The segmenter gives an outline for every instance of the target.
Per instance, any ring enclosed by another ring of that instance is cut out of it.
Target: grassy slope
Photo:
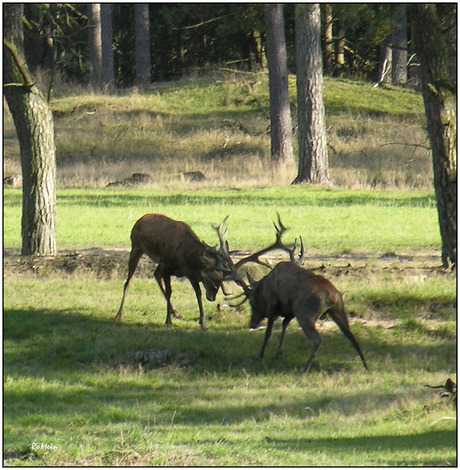
[[[270,167],[270,142],[265,115],[261,111],[258,102],[268,109],[268,87],[266,73],[248,77],[216,76],[185,79],[179,82],[155,84],[145,93],[122,91],[112,96],[96,95],[80,90],[66,90],[53,100],[59,181],[60,186],[103,186],[110,181],[128,176],[134,171],[149,172],[157,183],[176,181],[182,171],[203,170],[211,184],[238,184],[278,186],[289,183],[295,177],[295,167],[282,175]],[[431,188],[432,174],[429,154],[416,144],[427,144],[421,95],[411,90],[373,88],[370,84],[336,79],[325,79],[325,91],[331,176],[339,187],[382,187]],[[19,171],[17,162],[18,148],[8,139],[6,166],[8,173]],[[11,119],[6,111],[4,124],[5,136],[9,138],[15,135]],[[294,127],[296,118],[296,100],[294,80],[291,76],[291,98]],[[294,137],[294,151],[298,141]]]

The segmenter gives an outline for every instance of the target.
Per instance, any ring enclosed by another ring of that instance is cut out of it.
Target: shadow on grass
[[[311,418],[306,406],[316,414],[329,409],[338,409],[342,415],[354,414],[356,410],[366,408],[384,410],[398,399],[397,394],[377,390],[351,391],[337,403],[336,391],[304,393],[303,387],[294,394],[288,392],[281,398],[273,395],[269,387],[260,384],[260,379],[267,376],[282,383],[287,374],[297,375],[304,364],[311,348],[302,332],[292,327],[288,332],[286,342],[286,357],[279,361],[273,358],[280,333],[275,331],[263,362],[256,359],[264,335],[245,330],[220,327],[203,332],[197,327],[178,326],[170,328],[141,324],[117,323],[112,319],[91,318],[82,311],[6,310],[4,314],[4,375],[8,384],[4,391],[4,413],[7,422],[34,420],[49,420],[54,426],[76,420],[75,409],[90,424],[132,422],[148,427],[152,421],[163,425],[178,424],[191,425],[240,423],[250,418],[262,423],[274,415]],[[383,366],[405,370],[408,365],[400,360],[409,354],[415,358],[412,367],[426,369],[425,359],[438,355],[440,361],[446,361],[446,355],[455,355],[455,344],[444,347],[427,343],[423,346],[411,343],[409,338],[388,346],[381,335],[364,334],[364,327],[356,332],[372,371],[381,368],[380,360],[393,356],[390,363]],[[311,374],[320,370],[328,375],[364,370],[355,351],[338,330],[322,333],[324,344],[312,367]],[[166,347],[172,352],[173,362],[164,366],[164,371],[140,370],[132,358],[137,350],[152,350]],[[46,385],[28,387],[24,385],[30,377],[45,381]],[[312,446],[309,442],[286,441],[278,444],[287,446]],[[258,391],[241,400],[245,384]],[[302,377],[306,392],[309,381]],[[16,380],[24,380],[21,385],[13,386]],[[333,441],[325,441],[324,445],[335,445]]]
[[[417,434],[375,436],[316,439],[277,439],[267,438],[267,441],[278,449],[297,451],[301,450],[311,453],[319,452],[324,453],[332,452],[348,454],[352,448],[354,452],[368,454],[373,453],[378,454],[385,450],[392,451],[398,456],[405,452],[413,456],[403,461],[397,457],[393,458],[389,457],[385,462],[382,458],[371,457],[371,461],[386,465],[395,466],[403,465],[408,466],[424,466],[455,465],[455,461],[448,461],[448,455],[456,446],[456,431],[438,430],[440,431],[430,431]],[[432,454],[436,452],[446,452],[446,460],[441,460],[430,457],[424,458],[425,453]]]
[[[312,346],[294,320],[287,331],[284,357],[280,360],[274,358],[280,335],[280,322],[277,322],[263,361],[256,359],[263,341],[264,331],[251,332],[244,328],[212,326],[204,333],[193,320],[193,326],[189,326],[187,321],[176,321],[176,325],[170,328],[147,323],[137,324],[130,322],[129,318],[118,323],[112,318],[93,318],[83,311],[13,310],[5,309],[4,314],[4,368],[6,374],[34,376],[42,377],[55,373],[78,372],[92,365],[138,367],[133,358],[136,351],[149,351],[166,347],[172,352],[173,364],[196,373],[213,373],[240,374],[243,369],[250,374],[299,372],[306,362]],[[419,358],[414,366],[425,358],[429,358],[432,365],[438,357],[440,364],[445,358],[445,354],[454,354],[455,339],[445,333],[438,335],[444,344],[436,344],[432,341],[433,333],[420,328],[413,328],[409,322],[402,330],[410,328],[412,334],[404,335],[398,330],[394,331],[355,325],[352,329],[360,344],[371,368],[383,358],[392,357],[396,360],[408,353]],[[312,370],[334,373],[339,370],[361,368],[361,362],[354,349],[337,327],[325,331],[319,323],[318,330],[325,341],[312,366]],[[427,336],[427,340],[420,341],[419,335]]]
[[[164,194],[153,194],[149,193],[131,194],[121,190],[108,190],[106,192],[86,190],[77,193],[61,192],[57,194],[58,204],[68,206],[113,207],[114,205],[124,207],[138,206],[146,204],[154,206],[159,205],[177,206],[188,205],[195,206],[214,204],[219,204],[241,206],[266,206],[275,207],[280,204],[280,195],[269,191],[250,191],[250,195],[245,191],[227,190],[219,192],[198,191],[182,192],[170,191]],[[352,194],[325,190],[322,196],[314,193],[293,191],[291,197],[283,197],[282,202],[283,206],[294,206],[305,205],[325,207],[368,205],[398,207],[435,207],[435,201],[434,196],[428,193],[414,194],[407,192],[407,196],[396,196],[389,194],[364,191],[357,191]],[[4,207],[10,207],[20,206],[22,199],[21,191],[16,192],[9,192],[4,199]]]

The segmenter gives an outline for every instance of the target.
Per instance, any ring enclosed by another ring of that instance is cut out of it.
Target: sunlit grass
[[[284,224],[290,229],[286,237],[293,240],[302,235],[307,254],[375,253],[379,254],[437,250],[441,246],[434,198],[432,192],[400,191],[351,191],[318,189],[305,186],[240,190],[217,189],[187,190],[83,190],[71,189],[58,191],[57,206],[57,236],[59,249],[103,247],[121,247],[128,249],[130,245],[129,235],[134,222],[147,212],[159,212],[188,223],[199,236],[210,244],[218,243],[214,228],[229,214],[229,240],[232,249],[247,250],[262,247],[272,242],[274,235],[272,223],[280,212]],[[5,190],[4,207],[4,247],[9,248],[20,248],[20,231],[21,192],[17,190]]]

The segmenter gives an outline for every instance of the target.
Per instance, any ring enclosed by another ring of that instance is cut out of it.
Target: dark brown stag
[[[313,343],[313,348],[301,375],[308,371],[322,343],[322,338],[316,329],[315,324],[319,318],[325,318],[328,314],[353,345],[360,356],[366,371],[368,367],[358,342],[350,329],[344,306],[344,302],[341,294],[327,279],[310,271],[300,267],[303,255],[303,243],[301,239],[301,253],[296,263],[295,258],[296,243],[292,249],[281,243],[281,238],[286,229],[283,225],[278,214],[278,227],[275,223],[276,233],[276,242],[269,247],[239,261],[237,265],[233,264],[228,252],[228,245],[225,239],[227,232],[222,233],[221,226],[218,230],[221,246],[221,250],[225,255],[227,263],[232,270],[230,277],[242,287],[251,304],[252,312],[250,323],[250,328],[257,328],[265,317],[268,321],[266,332],[260,355],[263,359],[266,346],[271,335],[274,322],[279,316],[283,317],[282,333],[276,357],[281,357],[283,353],[283,343],[286,330],[290,322],[295,317],[305,334]],[[285,250],[289,255],[291,261],[278,263],[274,269],[266,276],[256,283],[249,277],[249,286],[237,272],[237,268],[248,261],[260,262],[258,258],[262,254],[277,248]]]
[[[115,320],[120,321],[122,317],[124,303],[130,282],[140,259],[145,252],[154,262],[158,263],[154,275],[167,301],[167,310],[166,325],[171,325],[171,316],[178,316],[171,302],[171,276],[188,278],[195,292],[198,303],[200,316],[199,322],[202,329],[206,330],[206,321],[202,304],[200,282],[204,285],[208,301],[214,301],[218,291],[222,284],[222,276],[229,270],[224,265],[225,260],[217,250],[207,245],[199,239],[189,226],[183,222],[173,220],[163,214],[146,214],[135,223],[131,233],[132,248],[130,253],[128,278],[125,283],[121,304]]]

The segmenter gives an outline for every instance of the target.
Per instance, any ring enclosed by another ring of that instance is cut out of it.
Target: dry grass
[[[275,167],[270,160],[270,143],[267,120],[256,101],[256,97],[268,108],[266,78],[263,74],[251,88],[245,79],[230,77],[192,77],[181,82],[156,84],[145,94],[132,89],[109,97],[79,89],[81,94],[63,95],[53,101],[59,187],[105,187],[108,183],[125,179],[135,172],[150,173],[153,187],[194,187],[198,183],[189,183],[181,176],[184,172],[201,171],[207,179],[199,185],[234,187],[289,185],[296,176],[296,167]],[[431,161],[424,124],[423,108],[413,104],[415,94],[404,90],[373,90],[368,85],[326,80],[326,96],[330,173],[335,186],[346,188],[402,188],[432,189]],[[4,175],[20,173],[19,150],[11,117],[5,105],[4,118]],[[381,103],[388,99],[395,100],[395,114],[378,110]],[[297,153],[297,136],[294,134],[294,152]],[[362,101],[362,110],[353,103],[354,96],[356,102]],[[295,95],[292,104],[295,118]]]

